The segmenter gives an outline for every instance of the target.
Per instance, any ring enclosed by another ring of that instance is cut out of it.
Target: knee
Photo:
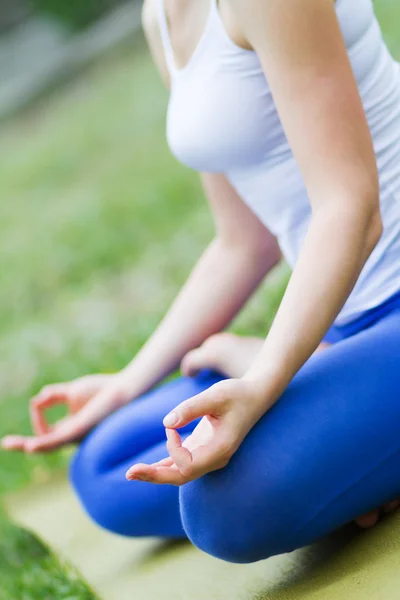
[[[220,471],[206,476],[181,488],[180,495],[181,518],[185,532],[193,544],[201,550],[215,557],[231,563],[252,563],[294,550],[296,546],[291,535],[293,529],[285,514],[285,498],[281,497],[279,490],[270,490],[269,496],[262,498],[262,505],[257,497],[252,500],[248,490],[239,481],[233,486],[218,485]]]
[[[130,482],[125,479],[126,464],[112,465],[108,464],[94,452],[98,449],[96,439],[92,441],[90,437],[80,446],[71,463],[69,474],[71,484],[85,511],[94,522],[102,528],[119,535],[130,537],[153,537],[180,538],[185,535],[180,523],[177,488],[170,486],[157,486],[144,482]]]
[[[85,511],[95,523],[101,527],[114,533],[122,533],[118,523],[118,513],[112,509],[112,496],[110,496],[106,479],[106,474],[102,473],[91,459],[86,443],[84,442],[78,449],[71,462],[69,470],[69,479],[73,489],[81,504]]]
[[[78,449],[70,464],[69,479],[73,489],[87,515],[100,527],[116,534],[123,535],[140,535],[139,524],[134,518],[135,512],[130,515],[129,522],[129,532],[127,528],[127,519],[120,504],[124,493],[122,485],[129,485],[122,476],[116,481],[111,472],[101,469],[93,454],[89,443],[85,440]],[[139,526],[136,532],[136,525]]]

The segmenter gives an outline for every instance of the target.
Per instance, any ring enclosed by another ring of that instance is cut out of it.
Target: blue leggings
[[[159,486],[144,482],[127,482],[124,475],[128,467],[138,462],[152,463],[167,456],[162,418],[177,404],[222,379],[217,373],[204,372],[193,379],[181,378],[162,385],[115,413],[101,424],[83,441],[71,465],[71,481],[86,511],[101,527],[126,536],[157,536],[167,538],[188,538],[199,548],[212,555],[231,562],[244,563],[256,561],[307,545],[366,512],[400,495],[400,305],[379,317],[375,317],[349,336],[336,330],[336,342],[331,348],[312,357],[296,376],[281,398],[251,431],[227,467],[181,487]],[[187,436],[195,423],[181,431]]]

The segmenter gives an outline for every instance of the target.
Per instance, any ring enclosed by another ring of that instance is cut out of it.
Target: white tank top
[[[171,79],[171,91],[167,120],[167,138],[172,152],[184,164],[198,171],[224,173],[243,200],[277,238],[283,253],[291,268],[295,266],[310,222],[311,208],[304,182],[285,135],[264,73],[256,52],[239,48],[229,37],[220,16],[216,0],[212,0],[205,30],[188,64],[183,68],[176,69],[163,0],[157,0],[161,34]],[[339,325],[349,322],[366,310],[377,306],[400,289],[400,67],[387,50],[370,0],[337,0],[336,9],[373,138],[380,178],[381,210],[384,228],[383,235],[366,264],[353,291],[335,323]]]

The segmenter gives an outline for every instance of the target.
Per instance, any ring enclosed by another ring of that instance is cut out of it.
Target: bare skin
[[[101,399],[105,398],[114,409],[124,404],[123,398],[128,388],[120,385],[120,375],[99,375],[83,377],[75,381],[47,386],[31,401],[31,421],[36,436],[28,437],[17,435],[6,437],[2,443],[3,448],[9,450],[20,450],[28,453],[51,450],[64,444],[64,429],[74,431],[75,440],[86,430],[79,431],[75,421],[84,408],[93,404],[102,405]],[[209,336],[199,347],[187,352],[181,363],[181,372],[187,376],[193,376],[201,370],[207,368],[216,370],[230,378],[240,378],[261,350],[263,345],[263,338],[238,336],[229,331]],[[396,500],[357,519],[356,523],[363,528],[373,527],[379,520],[382,514],[393,512],[400,506],[400,500]],[[69,415],[51,427],[46,419],[46,410],[57,404],[66,405]],[[329,344],[322,343],[316,351],[321,351],[329,348]],[[111,406],[104,412],[112,412]],[[40,440],[45,440],[40,446]]]
[[[194,376],[201,370],[207,368],[218,371],[230,378],[239,378],[243,376],[261,350],[264,342],[264,338],[239,336],[229,332],[224,332],[210,337],[198,348],[189,352],[182,361],[181,366],[182,373],[187,376]],[[365,529],[371,528],[380,520],[381,516],[395,511],[400,505],[400,498],[385,505],[381,509],[377,509],[359,517],[356,521],[357,525]],[[317,352],[327,349],[330,345],[324,342],[319,345]]]
[[[187,353],[182,362],[182,372],[188,375],[193,375],[203,367],[215,368],[231,378],[240,377],[252,366],[255,357],[261,353],[265,341],[259,338],[239,337],[229,333],[223,333],[211,336],[198,348]],[[200,2],[195,5],[187,3],[183,0],[166,0],[167,13],[169,18],[170,33],[175,51],[175,61],[178,68],[182,68],[188,62],[201,36],[207,16],[208,8],[208,2]],[[152,0],[146,0],[144,7],[144,27],[155,62],[158,67],[164,83],[169,87],[169,74],[165,59]],[[221,17],[228,35],[237,45],[247,49],[254,49],[243,29],[239,16],[240,12],[240,0],[229,2],[220,0],[218,4]],[[375,510],[361,517],[356,521],[360,527],[369,528],[376,524],[382,512],[390,512],[394,510],[400,505],[400,501],[396,500],[380,509]],[[316,351],[324,350],[328,345],[322,342]],[[347,120],[340,115],[343,123]],[[356,182],[357,175],[351,179]],[[234,10],[236,3],[239,11]],[[353,84],[349,81],[350,89]],[[342,63],[344,54],[342,49]],[[374,171],[373,167],[370,172]]]
[[[380,234],[377,185],[373,150],[357,91],[329,0],[286,1],[275,0],[260,4],[255,0],[219,0],[219,10],[227,33],[236,44],[258,52],[270,81],[295,154],[304,175],[315,215],[303,252],[268,341],[216,333],[224,330],[279,259],[280,255],[275,239],[249,210],[222,174],[203,174],[202,179],[216,227],[215,237],[198,262],[184,287],[154,334],[128,366],[117,375],[90,377],[46,388],[30,403],[34,436],[9,436],[2,441],[3,448],[31,453],[50,451],[77,440],[118,408],[140,396],[182,363],[183,373],[193,374],[201,368],[210,367],[224,372],[231,380],[218,392],[228,395],[236,431],[226,431],[232,441],[232,452],[246,432],[242,430],[243,419],[254,407],[255,421],[281,393],[294,374],[313,352],[343,303]],[[179,485],[223,465],[226,459],[217,435],[199,467],[193,458],[198,445],[203,446],[202,429],[193,441],[192,455],[180,446],[175,429],[166,424],[172,454],[156,472],[153,483],[172,483]],[[191,3],[185,0],[165,0],[177,68],[185,67],[202,35],[210,2]],[[156,64],[167,87],[169,80],[153,0],[144,2],[144,29]],[[52,427],[48,425],[44,412],[54,404],[65,404],[70,415]],[[380,511],[376,510],[356,520],[363,527],[370,527],[379,520]],[[263,354],[261,364],[270,364],[280,355],[276,372],[266,374],[254,358]],[[197,412],[196,417],[212,414],[214,398],[209,394],[207,412]],[[382,508],[385,512],[395,509],[399,504],[398,500]],[[292,331],[297,331],[298,346],[292,346]],[[334,234],[338,227],[343,233],[339,241]],[[305,129],[309,132],[306,140],[300,132]],[[321,73],[330,74],[321,81]]]

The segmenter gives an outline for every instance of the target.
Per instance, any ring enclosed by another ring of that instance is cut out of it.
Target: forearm
[[[264,396],[267,400],[266,409],[278,399],[293,377],[316,349],[343,306],[356,282],[365,263],[380,236],[381,228],[380,216],[377,212],[364,219],[354,210],[352,214],[346,209],[334,207],[328,209],[322,208],[313,218],[301,254],[271,329],[262,349],[244,378],[258,381],[264,391]]]
[[[198,262],[191,275],[158,328],[131,363],[122,372],[124,379],[128,381],[134,396],[143,393],[179,366],[180,362],[187,352],[198,346],[209,336],[224,329],[238,312],[269,271],[280,260],[275,248],[271,246],[271,253],[260,253],[240,247],[227,246],[220,239],[215,239],[206,250]]]
[[[336,209],[332,211],[325,210],[315,212],[301,256],[271,331],[258,358],[245,377],[226,379],[215,384],[194,397],[184,401],[164,417],[163,423],[167,430],[167,448],[171,460],[147,465],[138,464],[132,467],[127,474],[128,479],[164,484],[183,485],[208,473],[224,469],[252,428],[278,398],[293,376],[317,347],[327,329],[346,300],[363,266],[380,236],[381,228],[379,215],[364,220],[361,213],[353,219],[347,212]],[[184,443],[177,430],[205,416]]]

